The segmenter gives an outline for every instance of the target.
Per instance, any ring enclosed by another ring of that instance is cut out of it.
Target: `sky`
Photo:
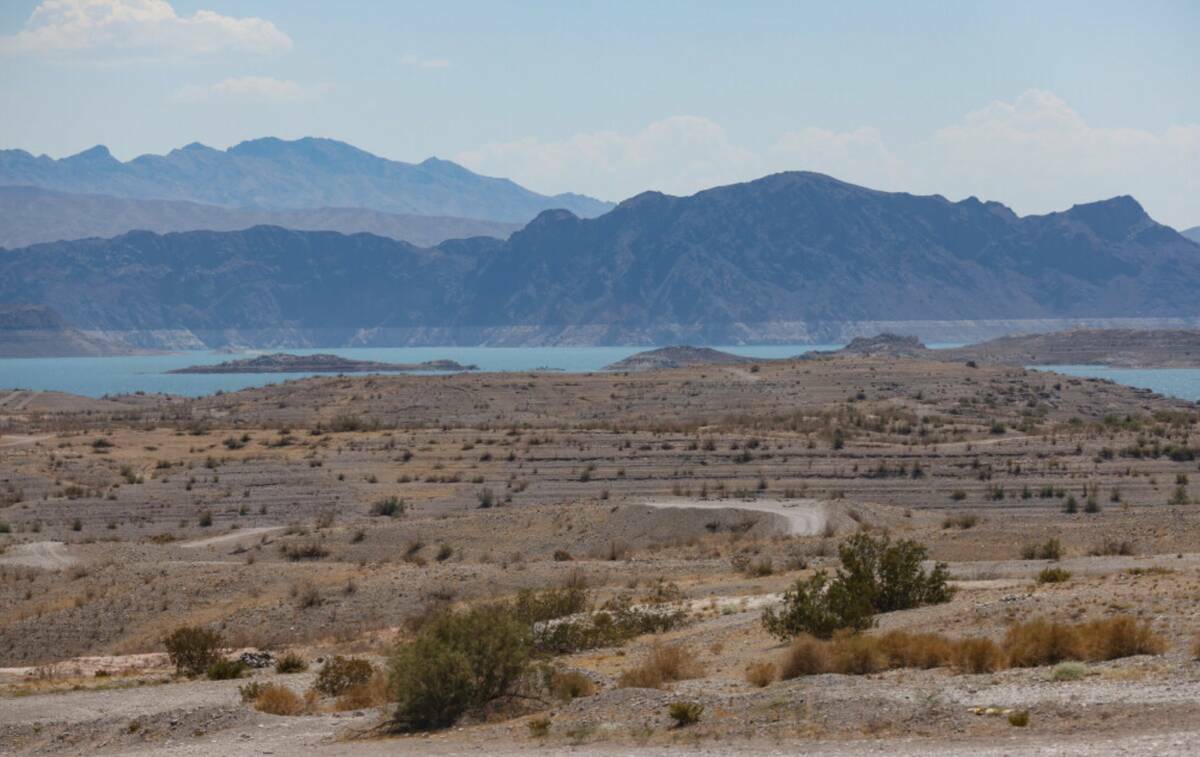
[[[220,149],[258,136],[336,138],[391,159],[416,162],[435,155],[549,194],[571,190],[614,201],[651,189],[679,195],[784,170],[814,170],[878,189],[1002,201],[1020,213],[1043,213],[1117,195],[1132,194],[1157,220],[1181,228],[1200,224],[1200,7],[1198,0],[1006,2],[725,2],[656,0],[588,2],[286,0],[3,0],[0,13],[0,146],[60,157],[103,143],[124,160],[198,141]]]

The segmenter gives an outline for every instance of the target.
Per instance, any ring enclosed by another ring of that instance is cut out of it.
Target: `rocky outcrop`
[[[671,346],[638,353],[606,366],[604,370],[615,371],[638,371],[659,370],[702,365],[733,365],[755,363],[763,360],[740,356],[704,347],[682,346]]]
[[[198,365],[170,371],[179,374],[229,374],[252,373],[339,373],[443,371],[452,372],[477,370],[477,366],[460,364],[455,361],[442,359],[413,364],[392,363],[354,360],[330,354],[298,355],[277,353],[238,360],[227,361],[211,365]]]

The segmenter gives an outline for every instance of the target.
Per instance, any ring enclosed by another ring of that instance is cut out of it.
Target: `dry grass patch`
[[[1070,660],[1103,661],[1144,654],[1161,654],[1166,648],[1166,641],[1153,632],[1148,623],[1126,615],[1074,625],[1037,618],[1009,629],[1003,645],[1010,665],[1017,667],[1029,667],[1053,664]]]
[[[279,684],[267,684],[260,689],[254,701],[254,709],[269,714],[284,716],[294,716],[302,714],[305,709],[305,703],[303,699],[289,688]]]
[[[704,673],[703,667],[697,662],[696,655],[690,647],[683,643],[671,644],[655,643],[640,665],[622,673],[618,680],[618,686],[624,688],[661,688],[668,683],[701,677]]]
[[[336,699],[334,709],[338,711],[358,710],[381,706],[390,701],[390,691],[388,678],[386,674],[376,670],[368,681],[350,686]]]
[[[745,674],[746,681],[755,687],[762,688],[771,684],[776,679],[776,667],[773,663],[766,661],[762,661],[750,664],[746,669]]]
[[[1007,659],[998,645],[990,639],[981,637],[960,640],[954,646],[952,665],[958,670],[965,673],[978,674],[995,672],[1006,667]]]

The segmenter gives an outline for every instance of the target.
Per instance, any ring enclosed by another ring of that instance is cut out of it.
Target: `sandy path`
[[[53,541],[46,541],[17,545],[9,548],[0,558],[0,564],[30,567],[52,570],[59,570],[78,563],[78,559],[69,554],[64,543]]]
[[[825,527],[827,519],[825,504],[813,499],[803,499],[783,501],[761,500],[750,501],[724,500],[705,500],[689,498],[657,498],[642,503],[649,506],[661,508],[735,510],[767,513],[777,516],[783,520],[788,534],[805,536],[820,535]]]
[[[278,527],[263,527],[240,529],[224,534],[178,544],[179,547],[191,549],[217,546],[234,543],[266,534],[284,530],[284,526]]]
[[[0,438],[0,447],[13,447],[33,444],[53,438],[53,435],[27,436],[9,435]]]

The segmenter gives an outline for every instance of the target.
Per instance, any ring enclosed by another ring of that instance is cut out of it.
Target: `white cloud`
[[[1124,194],[1134,195],[1160,221],[1188,225],[1200,223],[1200,185],[1196,177],[1200,159],[1200,124],[1176,125],[1157,131],[1093,126],[1053,92],[1030,89],[1011,102],[993,102],[940,130],[914,149],[910,160],[914,174],[927,173],[920,183],[952,196],[973,194],[1006,202],[1020,212],[1043,212],[1068,207],[1072,204]]]
[[[286,52],[292,45],[292,40],[269,21],[252,17],[236,18],[201,9],[190,16],[179,16],[167,0],[42,0],[20,31],[13,35],[0,38],[0,53],[111,63],[202,57],[230,53],[264,55]]]
[[[579,191],[606,198],[623,198],[651,189],[677,194],[690,193],[705,187],[753,178],[763,169],[760,159],[750,151],[733,144],[722,127],[705,117],[675,116],[651,124],[632,135],[609,131],[582,133],[560,140],[523,139],[507,142],[492,142],[456,156],[456,160],[481,173],[506,176],[545,192]]]
[[[648,188],[684,195],[718,184],[740,181],[782,170],[812,170],[873,188],[945,195],[955,200],[971,195],[1008,204],[1021,214],[1059,211],[1072,205],[1129,193],[1139,200],[1155,219],[1179,227],[1200,224],[1200,124],[1182,124],[1154,130],[1092,126],[1063,100],[1049,91],[1028,90],[1011,102],[993,102],[922,138],[906,144],[892,143],[881,129],[867,126],[837,132],[810,126],[784,133],[767,148],[756,152],[734,143],[720,125],[704,117],[678,116],[655,122],[637,132],[585,132],[559,140],[526,139],[489,143],[455,157],[466,166],[483,173],[506,176],[542,192],[578,191],[609,199],[622,199]]]
[[[171,99],[175,102],[186,103],[195,103],[220,100],[225,100],[249,103],[294,103],[311,102],[318,99],[330,89],[329,85],[322,84],[310,85],[303,85],[291,80],[283,80],[270,77],[249,76],[229,78],[210,85],[187,85],[174,94]]]
[[[424,58],[415,54],[410,53],[403,56],[400,61],[403,65],[416,67],[426,69],[444,69],[451,66],[449,59],[439,57],[429,58]]]

